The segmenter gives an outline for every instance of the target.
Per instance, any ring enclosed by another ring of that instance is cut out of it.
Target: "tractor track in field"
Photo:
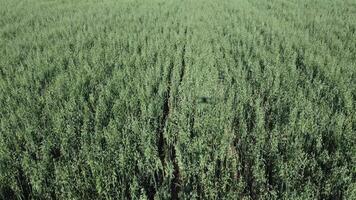
[[[186,43],[187,43],[185,39],[185,43],[183,46],[182,51],[181,63],[181,67],[180,76],[179,83],[178,87],[179,87],[182,81],[185,74],[186,63],[185,59],[186,51]],[[184,32],[184,37],[186,38],[187,37],[188,27],[185,27]]]
[[[166,156],[167,142],[164,136],[164,133],[167,128],[168,116],[169,118],[170,110],[170,106],[169,104],[171,96],[171,86],[174,64],[175,63],[171,62],[168,68],[167,83],[167,87],[163,97],[162,112],[162,117],[160,118],[159,125],[157,130],[158,136],[157,141],[158,155],[163,168],[160,172],[158,180],[158,186],[162,185],[165,174],[164,175],[166,164]],[[146,191],[148,198],[148,199],[153,200],[157,191],[156,192],[156,188],[151,188],[147,190]]]
[[[177,158],[175,145],[179,139],[174,137],[173,143],[169,145],[164,135],[165,132],[167,132],[169,116],[171,112],[171,106],[170,106],[172,87],[172,81],[174,68],[174,64],[172,62],[168,69],[167,77],[166,82],[167,80],[167,86],[163,101],[162,108],[162,115],[157,132],[158,132],[158,138],[157,142],[158,150],[158,154],[163,167],[162,178],[160,178],[159,185],[162,185],[162,180],[165,175],[164,173],[166,165],[166,158],[170,156],[170,158],[173,164],[173,177],[170,188],[171,199],[179,199],[179,194],[181,190],[181,183],[180,170]],[[186,42],[182,45],[181,67],[180,65],[179,81],[177,87],[178,89],[183,79],[185,74],[186,66],[186,62],[185,58],[186,52]],[[148,194],[149,199],[154,199],[156,191],[149,191]],[[184,32],[184,38],[187,38],[188,27],[185,27]],[[171,155],[167,155],[168,152]]]
[[[181,183],[180,170],[177,158],[175,146],[173,144],[171,148],[173,164],[174,169],[173,174],[174,176],[171,185],[171,198],[174,199],[179,199],[179,197],[178,195],[181,189]],[[185,42],[182,48],[181,64],[179,80],[178,87],[179,88],[183,80],[185,74],[186,66],[186,62],[185,58],[186,52],[186,43],[187,45],[186,39],[185,40]],[[186,26],[184,30],[184,38],[186,38],[187,38],[188,27]],[[175,138],[174,143],[177,143],[178,139],[179,138]]]
[[[30,181],[28,177],[25,173],[22,167],[19,167],[18,170],[18,174],[16,178],[18,182],[23,193],[23,198],[26,199],[31,199],[32,197],[32,186]]]
[[[174,65],[175,64],[171,63],[168,70],[167,84],[167,88],[165,93],[164,96],[162,108],[162,117],[159,125],[158,132],[159,136],[158,141],[158,150],[159,156],[163,166],[165,166],[165,147],[167,144],[164,137],[164,133],[167,126],[168,117],[170,113],[170,106],[169,104],[171,96],[171,82],[173,71]]]

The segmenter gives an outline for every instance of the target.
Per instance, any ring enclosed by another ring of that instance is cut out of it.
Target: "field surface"
[[[350,0],[99,0],[0,0],[0,199],[228,199],[346,199],[356,199],[356,0]]]

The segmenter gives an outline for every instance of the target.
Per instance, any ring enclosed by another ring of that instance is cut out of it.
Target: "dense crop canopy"
[[[0,199],[356,199],[356,32],[356,1],[350,0],[168,0],[0,0]]]

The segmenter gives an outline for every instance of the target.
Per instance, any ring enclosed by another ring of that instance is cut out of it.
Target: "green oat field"
[[[308,199],[333,200],[356,200],[356,0],[351,0],[0,0],[0,199],[78,200],[101,199],[218,199],[244,200],[275,199],[303,200]]]

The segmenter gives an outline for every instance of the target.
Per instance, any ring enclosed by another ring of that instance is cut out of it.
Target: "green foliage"
[[[356,107],[356,3],[352,0],[306,0],[302,2],[295,0],[183,0],[179,1],[169,0],[76,0],[0,0],[0,199],[356,199]]]

